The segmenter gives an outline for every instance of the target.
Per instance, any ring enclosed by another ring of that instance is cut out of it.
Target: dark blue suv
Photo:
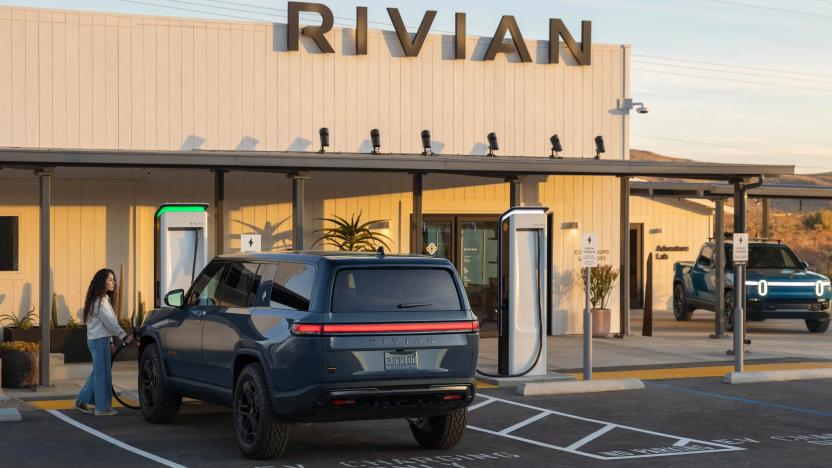
[[[296,253],[223,255],[214,259],[204,269],[187,292],[178,289],[165,295],[165,307],[153,311],[141,326],[138,386],[144,419],[152,423],[169,423],[175,418],[184,396],[232,407],[235,432],[240,451],[252,459],[281,456],[288,443],[289,423],[406,418],[417,442],[425,448],[448,448],[458,444],[466,427],[467,407],[475,397],[475,373],[479,341],[478,323],[470,307],[457,272],[447,260],[428,257],[361,254],[300,252]]]

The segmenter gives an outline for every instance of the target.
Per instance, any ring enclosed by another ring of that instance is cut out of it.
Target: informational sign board
[[[747,233],[733,233],[733,261],[736,263],[747,263],[749,254],[748,245],[749,240]]]
[[[429,255],[435,255],[438,250],[438,246],[434,243],[432,242],[426,246],[426,250]]]
[[[261,252],[261,234],[241,234],[241,252]]]
[[[598,259],[598,240],[595,233],[583,233],[582,236],[581,261],[581,266],[584,268],[592,268],[597,267]]]

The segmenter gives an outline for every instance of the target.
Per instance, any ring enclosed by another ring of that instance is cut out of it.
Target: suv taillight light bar
[[[291,330],[294,335],[312,335],[316,336],[348,334],[367,334],[400,333],[471,332],[479,332],[479,324],[477,320],[471,321],[447,322],[403,323],[344,324],[316,324],[296,323],[292,325]]]

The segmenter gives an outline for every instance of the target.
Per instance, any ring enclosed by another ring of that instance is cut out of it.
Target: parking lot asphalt
[[[317,424],[293,426],[287,454],[279,460],[255,461],[242,458],[233,440],[231,412],[227,409],[197,402],[188,402],[172,425],[148,425],[137,411],[122,409],[118,417],[95,418],[70,409],[24,410],[24,422],[3,425],[0,446],[6,466],[145,466],[322,467],[360,468],[383,467],[437,468],[441,467],[572,466],[690,466],[738,464],[760,466],[819,466],[832,455],[832,380],[756,384],[745,386],[729,386],[714,378],[648,381],[646,390],[615,393],[523,398],[501,389],[482,389],[470,412],[468,430],[462,443],[449,451],[420,450],[412,438],[404,420]]]

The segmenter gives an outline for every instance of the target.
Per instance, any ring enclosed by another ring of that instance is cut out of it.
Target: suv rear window
[[[336,276],[332,300],[332,312],[416,311],[435,310],[462,310],[462,306],[453,276],[449,270],[438,268],[385,268],[383,269],[347,269],[339,271]]]

